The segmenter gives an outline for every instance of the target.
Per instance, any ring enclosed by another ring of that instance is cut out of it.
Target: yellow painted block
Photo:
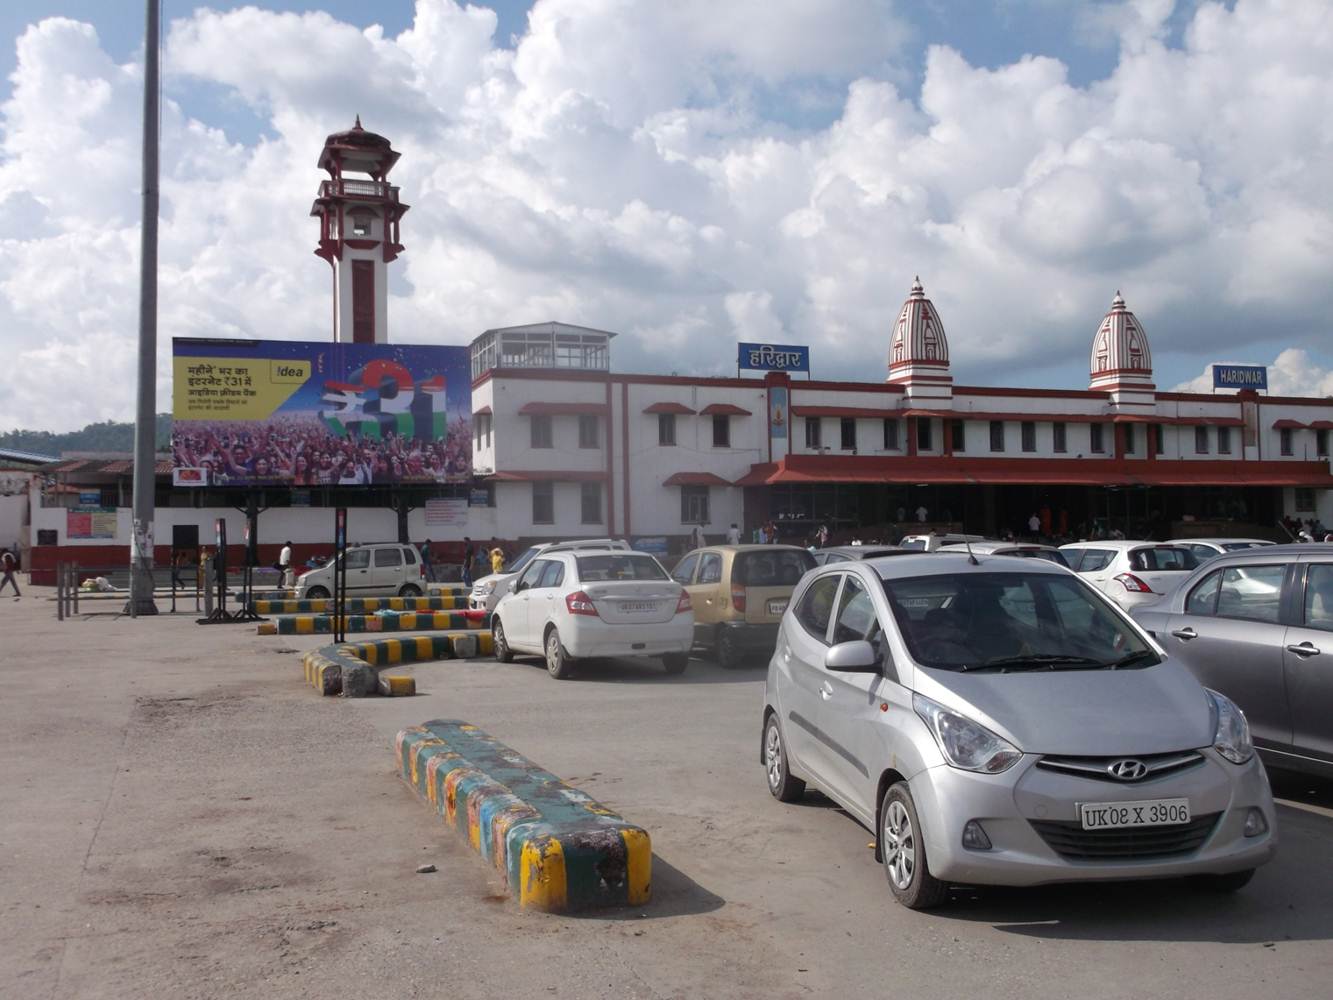
[[[418,660],[429,660],[434,658],[434,647],[431,637],[425,636],[419,636],[414,639],[416,650],[416,656]]]
[[[411,696],[415,695],[415,679],[409,676],[395,675],[382,675],[381,679],[385,684],[387,695],[393,697]]]
[[[377,665],[379,661],[377,647],[371,643],[358,647],[358,653],[359,657],[372,666]]]
[[[417,628],[417,620],[418,616],[414,613],[405,613],[400,616],[398,621],[400,629],[411,630]]]
[[[260,635],[272,635],[277,634],[277,624],[270,622],[260,622],[257,628],[257,633]]]
[[[380,609],[380,603],[379,599],[373,598],[366,598],[363,606],[364,610],[368,612],[375,611]]]
[[[331,610],[332,602],[325,599],[316,599],[311,602],[310,608],[312,613],[326,613]],[[297,602],[290,602],[289,606],[291,611],[297,611]]]
[[[630,906],[644,904],[649,901],[651,894],[651,859],[652,855],[650,838],[646,831],[634,829],[623,829],[621,834],[626,847],[627,871],[627,901]]]
[[[299,617],[294,620],[295,630],[297,634],[314,634],[314,622],[313,617],[307,616]]]
[[[520,864],[520,905],[548,911],[559,911],[565,909],[567,898],[567,882],[563,851],[558,839],[550,838],[539,845],[530,841],[524,843]]]
[[[402,659],[402,643],[400,639],[394,638],[383,640],[383,648],[385,655],[385,662],[389,664],[401,663]]]
[[[492,635],[488,632],[482,632],[476,636],[479,655],[492,655],[494,649]]]

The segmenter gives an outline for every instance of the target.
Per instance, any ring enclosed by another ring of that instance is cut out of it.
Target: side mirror
[[[513,588],[513,592],[516,593],[522,592],[528,589],[528,583],[520,581],[515,584]]]
[[[824,664],[827,669],[841,672],[878,673],[880,665],[880,657],[872,644],[865,640],[856,640],[835,645],[828,649],[825,655]]]

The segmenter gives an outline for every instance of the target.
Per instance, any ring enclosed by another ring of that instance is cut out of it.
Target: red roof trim
[[[497,472],[481,478],[495,482],[582,482],[601,481],[607,478],[606,472],[598,470],[528,471],[506,470]]]
[[[484,405],[473,412],[473,416],[490,415],[493,413],[492,407],[489,405]]]
[[[733,484],[727,480],[711,472],[676,472],[663,481],[664,486],[672,487],[679,486],[720,486],[727,487]]]
[[[644,408],[642,412],[646,414],[661,414],[694,415],[697,411],[679,402],[662,401],[652,403]]]
[[[1315,420],[1309,424],[1310,429],[1317,430],[1328,430],[1333,429],[1333,421],[1327,420]]]
[[[524,404],[518,411],[519,415],[529,416],[586,415],[604,415],[609,411],[605,403],[577,402],[553,402],[535,401]]]
[[[1273,429],[1306,429],[1308,425],[1299,421],[1286,418],[1275,420],[1272,425]]]
[[[903,415],[903,411],[896,409],[883,409],[843,406],[818,406],[792,405],[791,412],[794,416],[809,417],[842,417],[865,418],[897,418]]]
[[[747,416],[752,415],[752,411],[743,408],[730,403],[713,403],[706,406],[700,411],[700,415],[710,415]]]

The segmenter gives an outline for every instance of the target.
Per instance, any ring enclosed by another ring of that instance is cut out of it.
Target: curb
[[[375,614],[353,614],[344,616],[345,632],[374,633],[427,630],[484,630],[489,628],[489,615],[483,612],[437,611],[417,612],[404,611]],[[333,632],[334,615],[295,615],[260,624],[256,632],[261,635],[295,635],[328,634]]]
[[[650,900],[652,852],[649,834],[475,727],[456,720],[437,720],[401,731],[395,740],[395,754],[402,778],[485,858],[505,875],[508,886],[521,907],[556,912],[645,905]]]
[[[457,632],[332,645],[308,652],[302,658],[305,680],[324,696],[361,697],[377,693],[388,696],[406,696],[415,694],[415,678],[382,674],[382,669],[406,662],[425,662],[447,659],[463,659],[490,654],[493,649],[489,632]]]
[[[385,610],[404,611],[467,610],[466,598],[451,596],[428,597],[350,598],[344,602],[346,613],[361,613]],[[284,600],[256,599],[247,607],[255,613],[262,615],[295,614],[323,614],[333,612],[333,599]]]

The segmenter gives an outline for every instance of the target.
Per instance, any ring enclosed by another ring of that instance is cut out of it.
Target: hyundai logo
[[[1122,781],[1135,781],[1144,777],[1148,772],[1148,766],[1138,759],[1121,759],[1113,762],[1107,766],[1107,772],[1113,777]]]

